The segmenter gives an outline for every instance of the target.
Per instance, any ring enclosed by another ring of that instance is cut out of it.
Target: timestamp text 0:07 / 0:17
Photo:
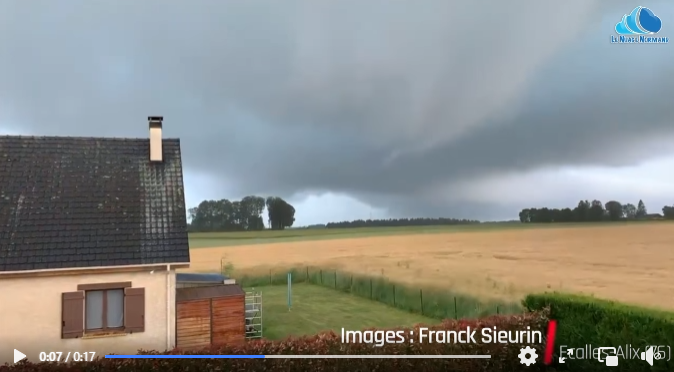
[[[73,361],[77,362],[84,361],[92,361],[95,357],[95,352],[66,352],[68,353],[60,352],[40,352],[39,356],[40,362],[66,362]]]

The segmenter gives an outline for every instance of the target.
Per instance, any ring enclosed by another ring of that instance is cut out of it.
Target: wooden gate
[[[230,285],[216,285],[212,286],[177,288],[176,293],[176,346],[185,349],[205,348],[211,345],[240,343],[245,340],[245,294],[239,285],[232,284]]]

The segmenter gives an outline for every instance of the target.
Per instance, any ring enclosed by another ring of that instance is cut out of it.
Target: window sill
[[[101,332],[85,333],[82,337],[82,339],[91,339],[102,338],[115,337],[126,336],[127,334],[126,332],[122,331],[111,331],[107,332]]]

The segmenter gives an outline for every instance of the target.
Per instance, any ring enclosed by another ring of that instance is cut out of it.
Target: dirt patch
[[[532,291],[555,290],[578,292],[635,303],[674,309],[674,297],[670,295],[674,289],[674,224],[660,223],[627,225],[550,229],[529,229],[482,233],[462,233],[375,237],[351,239],[312,241],[218,248],[202,248],[191,251],[192,262],[190,271],[218,271],[221,257],[232,263],[237,270],[267,272],[297,265],[308,265],[339,268],[357,273],[385,276],[396,281],[425,286],[440,286],[488,297],[515,298]]]

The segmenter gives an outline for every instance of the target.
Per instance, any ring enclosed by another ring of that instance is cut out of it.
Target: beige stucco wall
[[[58,276],[4,279],[0,276],[0,365],[8,362],[13,364],[13,350],[17,349],[27,355],[29,361],[39,361],[39,353],[53,351],[93,351],[100,356],[111,353],[120,354],[134,354],[139,349],[164,351],[167,347],[167,271],[156,271],[152,274],[148,271],[107,274]],[[61,293],[76,291],[78,284],[85,284],[132,281],[132,287],[145,287],[145,331],[140,333],[94,338],[61,339]],[[170,288],[169,340],[172,348],[175,340],[174,330],[175,326],[175,271],[171,270],[168,276]]]

